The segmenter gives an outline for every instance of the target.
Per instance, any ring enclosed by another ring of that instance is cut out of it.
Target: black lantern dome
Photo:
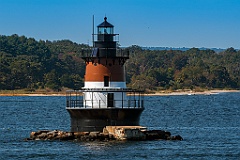
[[[114,33],[113,29],[114,27],[111,23],[107,22],[107,17],[105,17],[104,20],[104,22],[103,22],[97,26],[98,30],[98,34],[113,34]]]

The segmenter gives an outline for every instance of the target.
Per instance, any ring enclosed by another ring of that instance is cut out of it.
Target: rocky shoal
[[[171,133],[167,131],[159,130],[151,130],[147,131],[147,130],[144,131],[130,130],[130,132],[125,130],[125,134],[124,132],[118,129],[119,132],[111,133],[109,133],[106,129],[102,132],[69,132],[57,130],[49,131],[51,130],[40,130],[35,132],[31,132],[30,134],[30,138],[26,138],[26,140],[66,140],[87,141],[101,141],[122,140],[142,140],[140,141],[147,140],[183,140],[183,138],[179,135],[175,136],[171,136]]]

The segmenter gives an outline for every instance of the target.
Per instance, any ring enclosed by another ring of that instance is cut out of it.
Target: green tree
[[[57,91],[61,89],[60,82],[60,80],[55,70],[54,69],[48,73],[46,73],[44,77],[45,85],[46,88],[49,88],[55,91]]]

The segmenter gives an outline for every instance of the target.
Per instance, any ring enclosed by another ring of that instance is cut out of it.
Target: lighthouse
[[[56,130],[52,131],[44,130],[35,132],[31,132],[29,140],[78,140],[82,141],[105,140],[153,140],[157,139],[174,140],[183,140],[181,136],[171,136],[171,132],[160,130],[147,130],[147,127],[139,125],[141,115],[144,109],[143,91],[129,88],[126,85],[125,69],[124,64],[129,58],[129,50],[119,48],[117,44],[119,34],[114,34],[114,26],[107,21],[107,17],[105,17],[103,22],[97,26],[97,34],[93,34],[96,38],[92,48],[87,50],[83,50],[79,53],[81,57],[85,62],[86,67],[84,80],[84,87],[80,88],[77,90],[70,90],[66,92],[66,109],[70,115],[71,125],[71,132],[58,131]]]
[[[114,26],[107,21],[107,17],[105,17],[103,22],[97,26],[97,33],[92,36],[97,38],[96,39],[91,50],[83,50],[80,56],[85,61],[86,67],[84,81],[84,86],[78,90],[73,90],[67,91],[66,100],[66,108],[70,115],[71,121],[71,132],[83,132],[102,131],[105,126],[139,126],[140,118],[142,111],[144,110],[143,91],[135,90],[126,87],[125,67],[124,65],[129,57],[129,51],[125,49],[122,49],[117,46],[119,35],[114,33]]]

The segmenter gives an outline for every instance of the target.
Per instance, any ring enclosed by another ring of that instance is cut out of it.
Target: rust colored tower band
[[[92,35],[97,37],[91,52],[83,51],[81,57],[86,62],[86,68],[84,86],[80,90],[67,92],[67,104],[66,108],[70,115],[71,119],[71,130],[75,132],[80,131],[102,131],[105,126],[134,126],[139,125],[141,112],[144,110],[143,103],[142,91],[133,90],[126,87],[125,74],[125,70],[124,65],[127,59],[129,59],[129,51],[118,48],[116,39],[119,35],[114,33],[114,26],[108,22],[106,16],[103,22],[97,26],[97,35]]]

